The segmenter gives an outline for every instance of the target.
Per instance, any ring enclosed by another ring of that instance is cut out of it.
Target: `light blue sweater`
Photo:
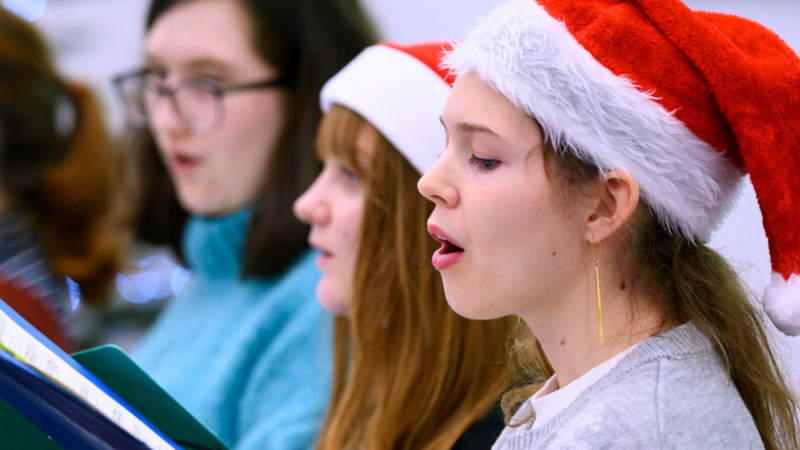
[[[304,255],[277,280],[240,279],[242,253],[250,215],[248,211],[241,211],[225,217],[213,219],[194,217],[188,223],[183,244],[193,277],[183,292],[168,305],[135,353],[135,359],[158,383],[233,449],[307,449],[313,446],[329,397],[331,374],[330,322],[316,300],[315,289],[319,275],[310,252]]]
[[[725,366],[710,339],[694,324],[690,322],[640,343],[607,374],[580,394],[574,401],[540,428],[532,429],[533,420],[517,427],[506,427],[492,449],[758,449],[764,446],[753,420],[727,373]],[[524,414],[525,404],[518,414]]]

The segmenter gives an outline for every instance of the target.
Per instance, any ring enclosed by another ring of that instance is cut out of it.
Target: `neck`
[[[190,267],[194,270],[214,279],[226,279],[231,280],[238,279],[241,275],[241,263],[244,251],[251,215],[251,210],[246,208],[224,216],[212,217],[192,216],[187,223],[183,238],[183,250]]]
[[[633,345],[655,334],[658,330],[662,318],[651,298],[643,296],[632,296],[627,287],[618,280],[600,278],[601,288],[604,338],[601,344],[597,305],[595,279],[593,266],[591,273],[580,282],[573,285],[545,310],[532,311],[521,315],[538,340],[557,377],[559,386],[565,386],[595,367]]]

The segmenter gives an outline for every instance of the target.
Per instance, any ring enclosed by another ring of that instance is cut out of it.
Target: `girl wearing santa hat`
[[[436,204],[427,229],[441,245],[431,260],[441,274],[448,303],[457,313],[475,320],[517,315],[530,329],[529,353],[551,377],[542,383],[511,391],[506,398],[511,417],[495,448],[799,448],[796,402],[776,365],[760,315],[731,266],[704,242],[732,205],[743,176],[748,173],[759,197],[775,275],[764,296],[764,306],[774,323],[787,334],[800,334],[800,190],[798,185],[800,130],[800,60],[774,33],[753,22],[735,16],[691,11],[677,0],[513,0],[492,12],[445,60],[458,76],[441,117],[448,139],[443,154],[418,183],[421,193]]]
[[[317,263],[323,275],[316,290],[323,306],[337,314],[334,327],[335,369],[333,396],[317,446],[321,449],[365,448],[374,449],[489,449],[503,428],[503,415],[496,403],[509,385],[509,371],[505,356],[509,319],[473,322],[457,315],[447,306],[439,275],[427,261],[435,245],[426,232],[426,220],[433,206],[416,192],[416,182],[444,147],[444,134],[437,120],[451,87],[445,72],[439,68],[445,44],[436,42],[406,46],[386,43],[369,47],[325,85],[320,96],[325,113],[316,144],[325,168],[315,182],[295,203],[295,215],[312,226],[308,242],[320,252]]]

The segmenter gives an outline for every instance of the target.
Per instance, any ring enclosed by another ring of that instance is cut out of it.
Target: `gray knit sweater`
[[[494,445],[494,449],[752,449],[764,448],[752,418],[727,374],[724,363],[709,338],[691,322],[640,343],[607,374],[580,394],[574,401],[540,428],[532,429],[533,420],[517,427],[506,427]]]

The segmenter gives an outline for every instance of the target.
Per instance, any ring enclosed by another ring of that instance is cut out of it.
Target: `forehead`
[[[332,156],[345,161],[355,168],[365,170],[369,167],[379,139],[379,133],[375,127],[348,108],[335,104],[330,111],[323,116],[318,134],[317,145],[317,153],[322,159]]]
[[[242,5],[238,1],[208,0],[187,0],[178,3],[164,12],[153,24],[146,36],[144,52],[147,61],[177,68],[204,63],[215,63],[223,67],[246,68],[263,64],[251,43],[251,24]]]
[[[468,71],[458,77],[443,110],[442,121],[450,134],[456,133],[460,131],[481,129],[488,130],[507,141],[524,145],[528,148],[541,140],[541,134],[535,120],[518,108],[509,100],[481,79],[476,73]]]

